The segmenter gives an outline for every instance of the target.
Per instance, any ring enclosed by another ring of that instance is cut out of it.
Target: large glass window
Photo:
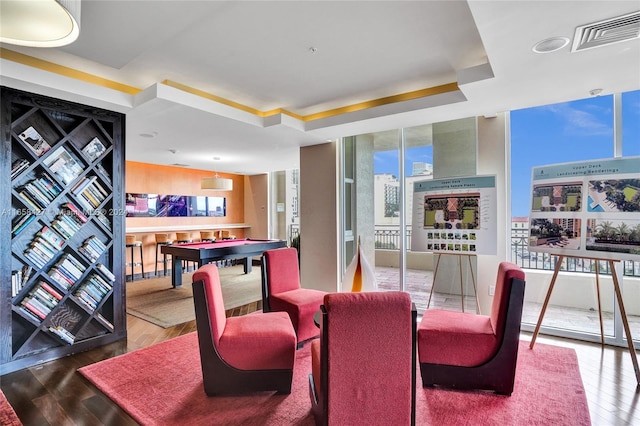
[[[514,111],[510,112],[511,130],[511,204],[512,213],[511,256],[513,261],[531,270],[527,271],[527,287],[523,317],[523,324],[536,325],[551,278],[551,273],[559,259],[547,253],[530,253],[528,237],[530,222],[528,217],[531,207],[531,171],[533,167],[561,163],[612,158],[615,154],[616,140],[616,114],[622,114],[622,155],[629,156],[640,154],[640,92],[622,94],[621,111],[616,109],[613,95],[592,98]],[[542,325],[549,330],[555,329],[558,333],[579,336],[591,335],[593,340],[600,339],[600,308],[602,312],[604,334],[614,340],[620,340],[623,335],[615,301],[609,264],[591,259],[575,258],[565,258],[560,266],[561,273],[556,281]],[[635,289],[640,280],[634,270],[638,262],[625,261],[620,269],[625,275],[623,280],[628,289],[625,293],[625,305],[636,339],[640,331],[640,306]],[[595,268],[599,268],[600,301],[597,294]]]

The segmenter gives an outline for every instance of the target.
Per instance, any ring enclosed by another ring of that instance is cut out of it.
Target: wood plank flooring
[[[195,321],[164,329],[132,316],[127,316],[128,326],[128,339],[99,348],[5,375],[0,378],[0,386],[24,425],[136,425],[128,415],[75,371],[83,366],[194,331]],[[607,346],[603,348],[596,344],[539,335],[536,342],[571,347],[577,351],[581,371],[593,425],[640,425],[640,410],[638,402],[640,391],[637,387],[633,368],[628,351],[624,348]],[[262,308],[260,302],[227,311],[228,316],[242,315]],[[530,334],[522,333],[523,340],[530,340]]]

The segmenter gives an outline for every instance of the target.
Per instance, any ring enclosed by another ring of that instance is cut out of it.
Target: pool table
[[[242,259],[245,273],[250,273],[252,264],[251,257],[261,255],[264,251],[287,246],[286,241],[282,240],[235,239],[233,240],[225,240],[213,242],[200,242],[177,244],[161,246],[161,253],[171,255],[172,261],[172,287],[178,287],[182,285],[182,261],[192,261],[197,262],[199,267],[205,264],[215,261],[229,259]]]

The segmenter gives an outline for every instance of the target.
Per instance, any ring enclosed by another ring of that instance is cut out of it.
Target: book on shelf
[[[28,206],[32,208],[34,212],[39,213],[46,209],[46,206],[42,206],[39,201],[32,196],[26,189],[23,189],[18,192],[18,194],[20,197]]]
[[[83,165],[78,162],[65,148],[64,146],[60,146],[45,159],[44,164],[66,184],[68,185],[80,175],[83,171]]]
[[[24,286],[25,281],[24,276],[23,270],[15,270],[11,272],[11,298],[15,297],[21,291]]]
[[[95,319],[96,318],[105,325],[112,331],[115,329],[114,325],[101,314],[102,313],[96,312],[94,315]]]
[[[64,246],[65,240],[51,228],[46,225],[38,232],[37,236],[41,236],[45,240],[51,244],[55,249],[59,250]]]
[[[102,254],[106,249],[106,247],[95,235],[88,238],[84,241],[82,246],[80,246],[78,250],[86,256],[91,262],[95,262]]]
[[[25,130],[19,134],[19,138],[39,157],[48,152],[51,148],[50,144],[49,144],[32,125]]]
[[[38,318],[43,319],[55,308],[63,296],[57,291],[45,282],[40,281],[29,291],[28,295],[23,298],[20,304],[26,309],[37,316]]]
[[[59,326],[51,326],[48,328],[51,333],[54,334],[60,338],[60,339],[69,344],[73,344],[75,340],[75,336],[63,327],[58,325]]]
[[[111,178],[110,174],[104,167],[101,163],[96,164],[96,168],[106,179],[110,184],[111,182]]]
[[[37,217],[32,213],[28,213],[26,214],[22,214],[15,217],[13,222],[12,231],[12,236],[16,236],[33,221]]]
[[[48,274],[50,278],[63,288],[67,290],[73,285],[75,284],[75,281],[63,274],[57,266],[53,266],[49,271]]]
[[[21,304],[25,310],[32,314],[32,316],[35,316],[38,321],[44,320],[46,317],[46,315],[28,301],[23,301]]]
[[[106,147],[102,143],[96,136],[81,150],[92,162],[96,160],[100,155],[106,151]]]
[[[99,262],[96,266],[100,272],[106,276],[109,280],[113,282],[116,278],[114,274],[103,264]]]
[[[18,176],[25,170],[29,167],[30,163],[28,160],[24,159],[18,159],[12,163],[11,174],[11,178],[12,180]]]

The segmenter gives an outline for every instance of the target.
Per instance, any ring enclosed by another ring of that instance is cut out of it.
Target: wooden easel
[[[476,283],[475,278],[473,273],[473,269],[471,259],[472,255],[474,257],[476,256],[472,254],[448,253],[435,253],[439,255],[435,266],[434,271],[433,281],[431,289],[428,300],[427,309],[429,308],[432,295],[434,291],[439,265],[441,257],[446,255],[457,256],[460,275],[460,282],[461,298],[462,312],[466,311],[465,310],[464,305],[464,290],[462,268],[462,256],[467,257],[469,266],[470,273],[474,290],[475,296],[476,301],[477,313],[480,314],[480,308],[478,299]]]
[[[592,258],[582,258],[588,260],[596,261],[596,285],[600,325],[601,337],[601,344],[604,345],[604,336],[600,295],[599,276],[599,261],[604,261],[608,262],[612,277],[614,288],[627,341],[630,354],[634,368],[637,384],[640,385],[640,370],[637,359],[637,356],[633,342],[621,293],[616,271],[614,266],[614,262],[619,262],[619,260]],[[530,349],[533,349],[550,297],[561,266],[565,257],[569,256],[559,255],[558,259],[540,315],[530,343]]]

